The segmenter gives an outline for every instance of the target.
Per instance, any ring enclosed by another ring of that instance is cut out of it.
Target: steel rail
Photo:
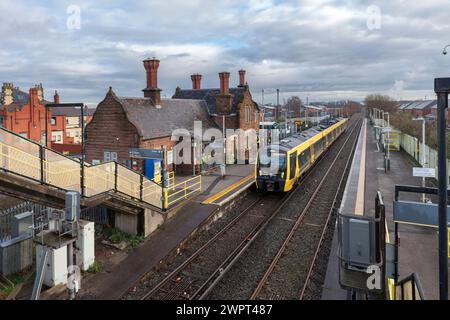
[[[351,137],[353,133],[359,125],[360,121],[358,121],[353,128],[351,132],[344,143],[331,164],[312,195],[291,229],[277,253],[271,263],[269,267],[255,289],[250,298],[251,300],[255,300],[259,295],[280,259],[292,237],[299,226],[302,222],[305,215],[309,209],[314,200],[315,200],[318,193],[327,179],[329,174],[332,170],[339,157],[343,151]]]
[[[184,269],[188,266],[189,263],[199,256],[202,252],[208,248],[222,235],[232,227],[253,208],[260,202],[261,202],[262,198],[261,198],[254,201],[237,216],[215,235],[196,251],[186,260],[160,282],[157,285],[144,295],[142,296],[140,300],[145,300],[153,295],[172,279]]]
[[[244,239],[210,276],[196,291],[190,298],[191,300],[196,298],[203,299],[212,289],[223,276],[231,267],[270,221],[292,197],[300,185],[298,182],[292,191],[286,195],[280,200],[276,210],[271,214],[265,218],[254,228],[247,235]],[[208,248],[222,235],[237,223],[246,213],[257,205],[262,199],[258,199],[247,208],[245,209],[226,226],[195,252],[185,261],[173,271],[154,287],[140,298],[142,300],[148,299],[162,289],[169,281],[177,276],[181,272],[195,259],[200,256],[200,254]],[[324,157],[321,156],[304,176],[303,180],[307,179],[316,170],[314,170]],[[323,155],[327,153],[326,152],[321,154]]]
[[[348,159],[337,189],[333,200],[332,205],[328,213],[326,221],[317,247],[315,251],[314,256],[309,268],[307,276],[300,295],[299,300],[303,300],[303,298],[310,282],[310,280],[313,274],[313,270],[317,259],[327,231],[330,220],[334,210],[336,209],[335,206],[338,200],[338,196],[342,187],[347,172],[353,155],[356,149],[358,140],[356,137],[352,150],[351,155]]]
[[[209,293],[218,283],[221,279],[239,259],[240,257],[266,227],[275,216],[280,212],[283,207],[291,198],[295,193],[296,189],[301,185],[298,182],[294,189],[284,198],[281,203],[275,211],[264,221],[260,225],[255,228],[255,232],[247,239],[242,242],[239,247],[229,256],[223,264],[227,263],[226,265],[219,267],[211,277],[204,284],[202,290],[199,289],[196,293],[196,295],[200,295],[199,300],[203,300]],[[322,152],[320,159],[312,165],[312,170],[308,171],[303,181],[311,174],[316,170],[313,169],[317,168],[317,164],[321,162],[324,157],[322,155],[324,155],[328,152]],[[347,145],[346,144],[348,140],[351,135],[351,132],[345,141],[343,145]],[[352,132],[356,128],[357,122],[352,130]],[[341,151],[340,150],[335,159],[337,159]],[[209,281],[212,284],[208,285]],[[334,142],[338,140],[336,139]]]

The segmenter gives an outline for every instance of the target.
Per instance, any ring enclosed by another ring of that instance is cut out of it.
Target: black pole
[[[45,146],[48,147],[48,108],[49,107],[45,106],[45,137],[46,141],[45,142]]]
[[[161,172],[162,178],[161,182],[162,188],[162,210],[165,212],[167,208],[166,209],[165,202],[165,189],[166,185],[165,176],[165,157],[164,146],[161,146],[162,153]]]
[[[438,138],[438,173],[439,223],[439,286],[440,300],[448,300],[448,263],[447,214],[447,207],[448,203],[447,192],[448,181],[447,172],[447,155],[446,132],[446,114],[448,107],[448,95],[450,91],[450,78],[439,78],[435,80],[435,92],[437,93],[438,103],[437,107],[438,111],[438,130],[437,134]]]
[[[84,171],[85,173],[84,166],[84,147],[85,143],[84,130],[84,106],[82,106],[81,109],[81,136],[82,134],[81,147],[82,154],[81,161],[81,185],[80,183],[81,191],[81,197],[84,197],[85,195],[85,178]]]

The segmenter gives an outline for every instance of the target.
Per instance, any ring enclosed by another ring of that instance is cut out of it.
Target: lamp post
[[[425,167],[425,121],[424,117],[419,117],[412,120],[415,121],[422,121],[422,139],[421,162],[422,167]],[[422,177],[422,187],[424,187],[426,186],[426,182],[425,177]],[[425,203],[425,193],[423,193],[422,196],[422,202]]]
[[[447,217],[447,208],[448,204],[447,191],[448,183],[447,166],[446,119],[446,114],[448,107],[448,96],[450,92],[450,78],[435,78],[434,89],[437,95],[437,108],[438,114],[437,118],[438,124],[437,132],[438,140],[438,193],[439,203],[438,207],[439,235],[439,286],[440,300],[448,300],[448,234],[447,230],[448,226]]]
[[[384,112],[383,110],[383,119],[384,121],[384,116],[387,115],[387,139],[389,143],[386,143],[386,138],[385,140],[385,144],[387,147],[387,170],[390,171],[390,132],[391,128],[390,127],[390,123],[389,112]]]

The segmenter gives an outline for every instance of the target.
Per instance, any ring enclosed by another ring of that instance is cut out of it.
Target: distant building
[[[45,129],[46,125],[44,101],[44,94],[42,84],[37,85],[29,90],[28,94],[22,91],[18,87],[14,87],[12,83],[3,83],[1,91],[0,114],[0,125],[5,128],[24,137],[40,143],[45,144],[46,138],[46,133]],[[51,112],[49,112],[47,121],[49,136],[48,141],[50,144],[51,130],[50,120],[51,118]]]

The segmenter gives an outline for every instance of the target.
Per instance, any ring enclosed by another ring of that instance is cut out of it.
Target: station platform
[[[418,166],[410,156],[403,151],[390,151],[390,171],[385,172],[384,165],[384,154],[377,142],[374,129],[369,120],[365,120],[365,124],[362,126],[342,201],[342,205],[353,209],[353,214],[373,217],[375,213],[375,199],[377,191],[381,192],[384,200],[387,226],[387,239],[393,244],[394,238],[393,203],[395,194],[395,185],[421,186],[422,178],[412,176],[413,167]],[[400,245],[399,250],[399,281],[413,272],[418,275],[423,289],[425,299],[439,299],[438,246],[438,234],[436,228],[411,225],[399,224]],[[338,240],[337,227],[334,232],[332,243],[322,295],[322,300],[341,300],[350,299],[350,294],[339,286]],[[421,201],[421,194],[405,194],[401,196],[402,200]],[[435,187],[431,181],[427,181],[427,186]],[[432,202],[437,203],[437,198],[430,198]],[[352,213],[346,210],[346,214]]]
[[[202,176],[202,192],[195,197],[184,202],[177,212],[135,249],[128,252],[121,252],[120,256],[115,257],[116,263],[107,263],[102,271],[84,281],[78,296],[79,299],[102,299],[113,300],[120,299],[121,295],[146,273],[153,268],[158,266],[162,260],[176,251],[180,244],[187,240],[199,229],[224,206],[232,199],[248,189],[253,183],[253,165],[231,165],[226,167],[226,175],[222,178],[220,169],[215,169],[207,175]],[[175,177],[176,183],[182,181],[183,177]]]

